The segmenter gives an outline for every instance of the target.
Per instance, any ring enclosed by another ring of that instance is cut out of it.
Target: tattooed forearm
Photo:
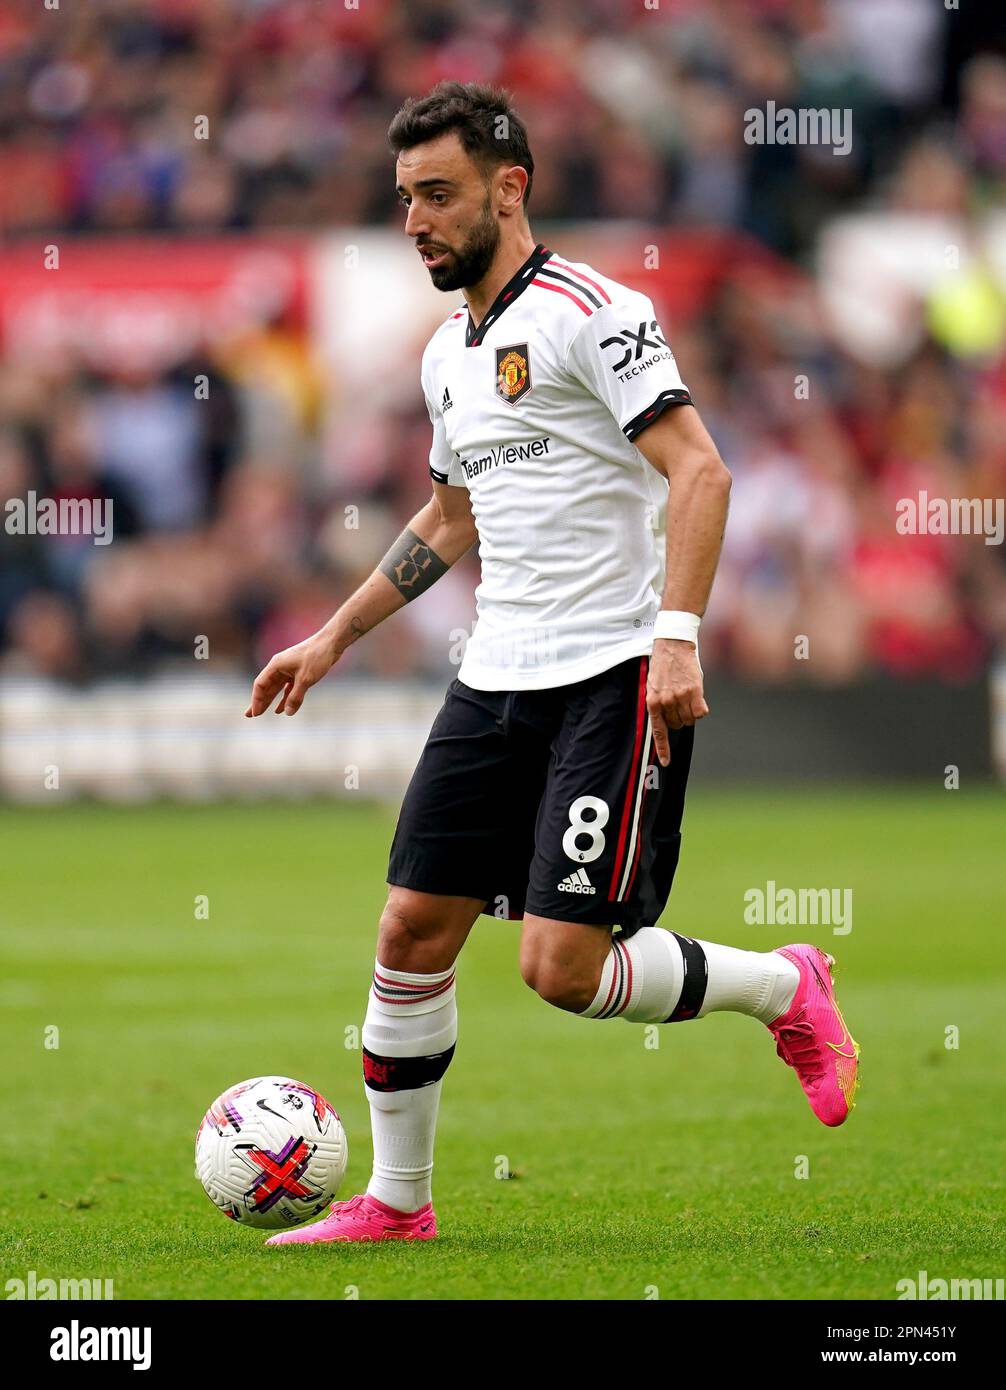
[[[431,587],[449,568],[425,541],[421,540],[410,527],[406,527],[381,561],[379,568],[391,581],[408,602]]]

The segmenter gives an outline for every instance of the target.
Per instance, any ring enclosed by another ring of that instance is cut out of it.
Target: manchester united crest
[[[496,349],[496,393],[504,401],[510,404],[516,404],[532,387],[528,344],[524,343]]]

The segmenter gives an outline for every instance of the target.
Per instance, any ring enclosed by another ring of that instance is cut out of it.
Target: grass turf
[[[261,1073],[285,1073],[317,1085],[341,1111],[350,1139],[350,1168],[343,1195],[362,1189],[369,1170],[369,1120],[350,1029],[362,1021],[393,815],[380,807],[335,805],[0,810],[6,885],[1,893],[4,1183],[0,1191],[1,1277],[113,1278],[116,1298],[892,1298],[902,1277],[1003,1276],[1002,811],[998,794],[904,788],[874,791],[692,793],[681,868],[664,926],[755,950],[814,938],[837,955],[840,1001],[864,1054],[859,1107],[842,1130],[821,1127],[761,1024],[728,1014],[658,1030],[655,1050],[636,1024],[585,1022],[550,1009],[522,985],[517,972],[518,925],[481,919],[459,965],[460,1040],[442,1104],[435,1191],[442,1236],[431,1244],[265,1250],[262,1235],[221,1219],[193,1179],[192,1136],[206,1104],[230,1083]],[[853,889],[853,931],[744,925],[744,891],[773,879],[780,886]],[[195,897],[208,895],[209,920],[194,917]],[[43,1046],[46,1026],[59,1027],[59,1049]],[[943,1046],[948,1025],[960,1028],[959,1049]],[[809,1178],[794,1176],[800,1154],[809,1161]],[[495,1177],[503,1155],[514,1176]]]

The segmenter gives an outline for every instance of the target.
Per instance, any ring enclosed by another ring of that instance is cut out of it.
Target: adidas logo
[[[596,890],[590,881],[583,867],[559,882],[557,886],[558,890],[576,893],[589,894],[595,894]]]
[[[442,401],[442,413],[446,413],[446,411],[452,407],[453,403],[448,388],[445,388]]]

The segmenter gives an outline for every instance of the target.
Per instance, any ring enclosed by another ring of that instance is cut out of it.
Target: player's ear
[[[523,199],[528,181],[527,171],[520,165],[508,167],[501,167],[497,175],[498,183],[497,193],[500,213],[505,216],[519,215],[523,210]]]

